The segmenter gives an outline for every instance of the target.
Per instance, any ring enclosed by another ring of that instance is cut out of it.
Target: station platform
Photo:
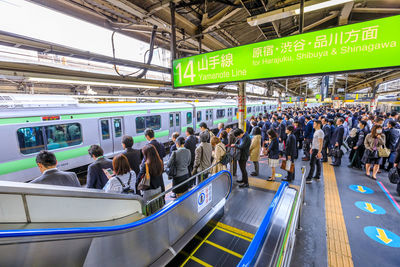
[[[301,230],[297,231],[295,246],[291,266],[380,266],[391,267],[400,266],[400,226],[398,222],[400,217],[400,198],[396,191],[396,185],[390,183],[387,177],[387,172],[383,171],[377,175],[377,181],[365,176],[363,170],[352,169],[347,167],[348,163],[347,154],[342,157],[342,166],[334,167],[327,163],[323,163],[322,167],[323,173],[321,181],[314,181],[305,187],[305,201],[300,219]],[[250,177],[251,189],[256,181],[265,180],[271,175],[266,158],[262,157],[260,161],[260,175],[256,177]],[[299,150],[299,157],[296,161],[296,178],[291,184],[298,187],[301,181],[301,166],[306,166],[308,175],[309,163],[301,160],[302,154]],[[277,175],[276,182],[268,182],[276,185],[285,176],[286,172],[277,168]],[[253,164],[248,162],[248,173],[253,171]]]

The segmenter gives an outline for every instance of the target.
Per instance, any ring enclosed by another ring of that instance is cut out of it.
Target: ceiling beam
[[[329,15],[318,21],[304,27],[303,31],[307,31],[316,27],[322,24],[339,16],[339,11],[332,11]],[[298,30],[294,32],[289,35],[299,34],[299,32]]]
[[[366,8],[356,7],[351,11],[354,13],[372,13],[389,14],[400,14],[400,8]]]
[[[224,9],[210,19],[206,19],[202,21],[202,26],[206,28],[202,31],[203,33],[208,31],[219,25],[223,22],[230,18],[234,15],[241,11],[241,9],[239,8],[233,9],[232,7],[228,7]],[[216,18],[219,18],[217,21]],[[238,1],[236,2],[241,2],[239,1]]]
[[[354,2],[347,2],[343,7],[340,13],[339,20],[338,26],[339,25],[346,25],[348,24],[348,20],[353,8],[354,4]]]

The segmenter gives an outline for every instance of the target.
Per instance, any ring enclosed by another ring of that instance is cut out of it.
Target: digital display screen
[[[312,32],[271,40],[221,50],[179,59],[173,61],[173,84],[174,88],[191,86],[251,80],[255,80],[339,72],[400,66],[400,15]]]

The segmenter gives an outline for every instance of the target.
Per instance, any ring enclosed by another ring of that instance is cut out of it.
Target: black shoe
[[[311,178],[307,178],[306,181],[307,184],[311,184],[312,183],[312,179]]]
[[[239,187],[242,188],[248,188],[249,186],[249,184],[247,183],[242,183],[244,184],[240,184]]]
[[[282,179],[282,181],[291,182],[293,180],[286,178],[288,177],[286,177]]]
[[[336,166],[340,166],[340,165],[333,163],[332,163],[329,165]]]
[[[312,178],[316,180],[316,181],[320,181],[320,177],[314,177]]]
[[[254,176],[258,176],[260,174],[255,173],[257,172],[253,172],[249,175]]]
[[[243,180],[236,180],[237,183],[243,183]]]

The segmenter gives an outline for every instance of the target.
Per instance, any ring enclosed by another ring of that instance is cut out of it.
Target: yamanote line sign
[[[400,66],[400,15],[313,32],[261,42],[231,48],[179,59],[173,61],[173,87],[180,87],[211,84],[250,80],[255,80],[316,74],[329,73]]]

